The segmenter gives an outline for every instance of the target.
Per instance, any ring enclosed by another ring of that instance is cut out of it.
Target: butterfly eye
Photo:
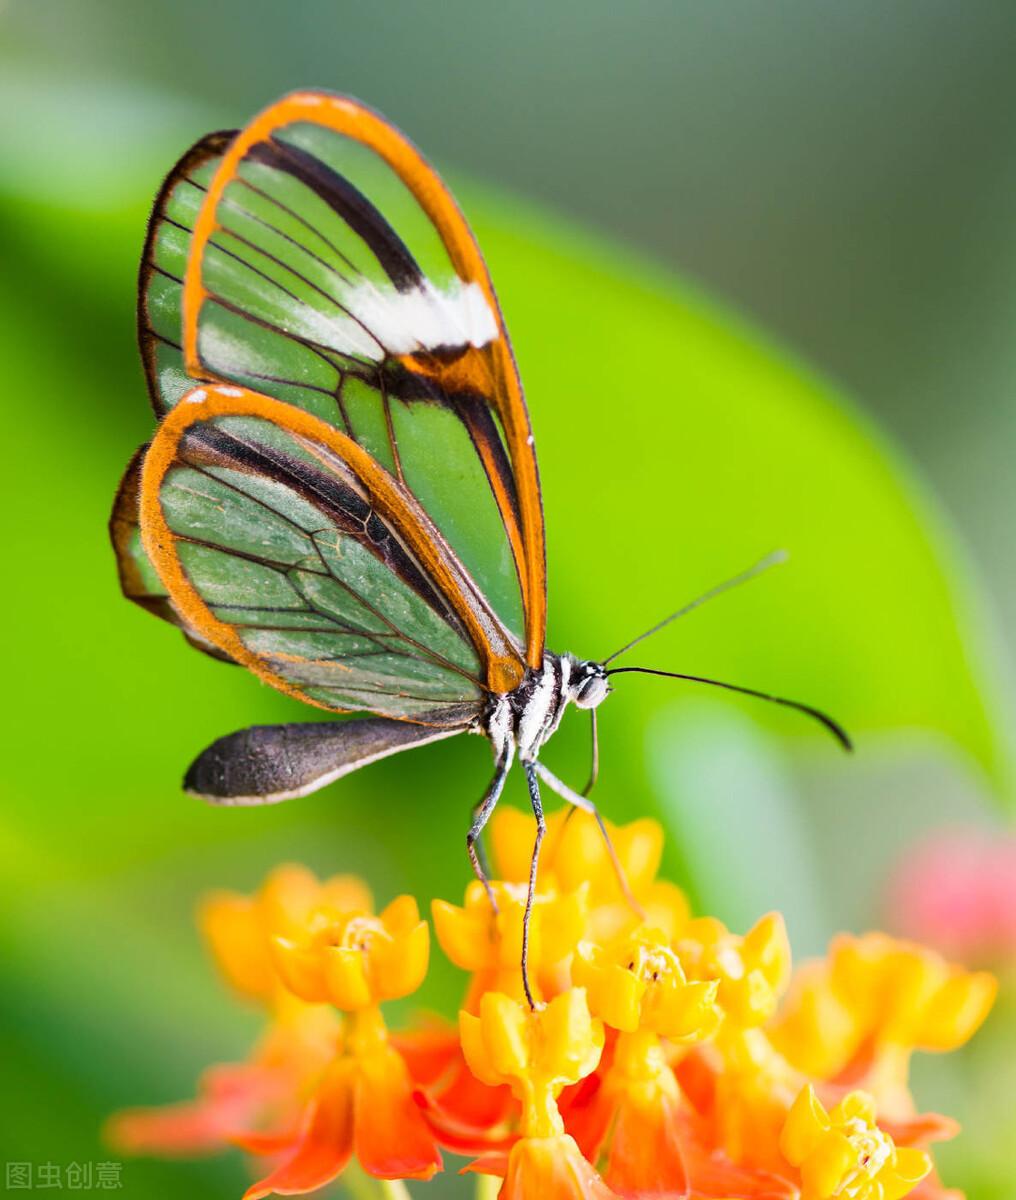
[[[588,709],[597,707],[605,698],[610,689],[607,679],[602,673],[597,672],[588,675],[577,687],[574,698],[575,703],[579,708]]]

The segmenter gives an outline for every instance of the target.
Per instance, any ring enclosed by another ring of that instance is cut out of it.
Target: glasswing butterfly
[[[138,332],[148,389],[160,425],[130,463],[115,502],[110,528],[125,596],[181,629],[194,647],[245,667],[277,689],[328,712],[372,714],[347,720],[249,728],[217,740],[186,772],[185,790],[220,804],[269,803],[307,794],[374,760],[466,731],[484,734],[493,746],[496,774],[474,812],[466,842],[473,868],[486,884],[478,842],[516,756],[523,765],[537,825],[528,895],[531,906],[543,826],[539,782],[600,818],[591,802],[547,771],[538,756],[570,703],[593,712],[595,777],[595,711],[610,688],[608,663],[545,649],[546,583],[543,516],[534,441],[505,324],[480,250],[456,202],[431,166],[399,131],[363,104],[340,95],[297,91],[265,110],[243,130],[209,134],[184,155],[161,187],[151,217],[140,270]],[[805,711],[849,745],[839,725],[810,707],[728,684],[717,684]],[[714,594],[753,575],[765,562],[673,614],[649,634]]]

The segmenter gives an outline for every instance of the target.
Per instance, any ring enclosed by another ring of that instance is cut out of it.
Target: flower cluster
[[[681,890],[657,878],[663,834],[647,819],[609,831],[631,895],[625,895],[595,821],[583,813],[553,815],[548,822],[528,945],[534,1008],[526,1002],[519,965],[533,827],[521,813],[504,809],[491,824],[499,877],[492,887],[496,908],[479,882],[469,884],[462,905],[434,902],[433,930],[445,955],[470,976],[457,1024],[431,1020],[390,1034],[379,1006],[417,990],[428,970],[429,930],[412,897],[400,896],[376,915],[363,883],[343,876],[321,883],[302,867],[277,868],[255,896],[214,895],[202,909],[202,929],[233,989],[264,1007],[268,1026],[246,1064],[214,1067],[203,1079],[197,1100],[170,1108],[119,1113],[109,1134],[121,1151],[190,1154],[238,1144],[263,1165],[246,1198],[313,1192],[338,1177],[355,1157],[365,1174],[381,1180],[428,1179],[442,1167],[442,1149],[471,1159],[464,1169],[501,1180],[501,1197],[807,1200],[945,1199],[928,1147],[956,1130],[946,1117],[918,1112],[907,1082],[912,1053],[956,1048],[976,1030],[994,1001],[993,977],[951,966],[931,951],[875,933],[835,938],[825,959],[793,970],[783,919],[770,913],[740,936],[714,918],[693,916]]]

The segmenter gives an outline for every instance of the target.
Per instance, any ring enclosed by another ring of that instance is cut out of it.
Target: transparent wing
[[[545,580],[542,514],[532,435],[508,338],[483,260],[465,221],[435,172],[394,128],[354,100],[316,93],[297,93],[274,105],[233,138],[209,143],[182,174],[152,243],[161,299],[156,306],[151,279],[149,311],[183,312],[179,333],[160,325],[159,336],[182,346],[183,368],[193,378],[241,384],[315,414],[363,448],[418,501],[481,590],[489,596],[500,621],[525,647],[524,659],[534,666],[542,660],[545,619]],[[157,390],[164,405],[177,394],[178,353],[164,346]],[[181,296],[179,269],[181,254],[186,260]]]
[[[192,229],[216,168],[237,131],[220,131],[205,136],[183,155],[166,177],[153,204],[139,270],[137,332],[150,398],[157,416],[161,417],[195,384],[184,368],[182,341],[182,294]]]
[[[321,420],[283,402],[232,386],[192,391],[164,420],[144,459],[139,508],[144,553],[171,601],[178,624],[289,695],[333,711],[359,710],[429,724],[462,726],[475,717],[492,682],[520,671],[518,652],[486,601],[412,497],[356,443]]]

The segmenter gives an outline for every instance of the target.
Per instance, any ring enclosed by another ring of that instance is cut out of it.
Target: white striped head
[[[608,681],[605,666],[599,662],[578,660],[569,655],[571,659],[568,683],[568,698],[580,709],[595,709],[606,697],[612,689]]]

